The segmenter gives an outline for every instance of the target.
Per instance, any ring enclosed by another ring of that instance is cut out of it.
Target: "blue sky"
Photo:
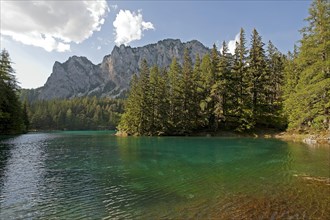
[[[100,63],[105,55],[110,54],[114,46],[121,43],[134,47],[141,46],[167,38],[180,39],[184,42],[195,39],[200,41],[210,48],[215,42],[218,47],[223,40],[233,42],[241,27],[245,29],[248,42],[252,29],[256,28],[262,37],[265,43],[271,40],[279,50],[285,53],[293,48],[293,46],[300,38],[299,30],[305,25],[304,18],[308,17],[308,11],[311,1],[159,1],[70,1],[40,1],[36,2],[26,1],[1,1],[1,22],[0,26],[1,38],[1,49],[6,48],[9,52],[14,63],[17,78],[23,88],[34,88],[42,86],[52,72],[52,67],[55,61],[64,62],[71,56],[75,55],[88,57],[94,64]]]

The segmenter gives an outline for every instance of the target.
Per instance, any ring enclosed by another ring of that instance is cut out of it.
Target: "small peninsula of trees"
[[[29,126],[29,122],[27,116],[27,111],[25,103],[23,107],[18,96],[19,87],[14,74],[15,72],[12,67],[12,63],[9,54],[6,50],[2,50],[0,57],[0,134],[13,134],[22,133],[27,131]]]
[[[174,57],[168,70],[156,66],[149,68],[145,59],[141,65],[140,77],[134,76],[132,82],[130,93],[126,105],[126,110],[119,125],[119,130],[129,134],[146,135],[180,135],[189,134],[195,131],[206,130],[216,131],[225,129],[230,130],[244,131],[252,129],[256,126],[285,128],[286,122],[282,113],[281,91],[285,58],[270,41],[265,52],[264,45],[258,32],[254,30],[252,34],[251,49],[246,48],[245,31],[241,29],[239,42],[237,43],[234,55],[229,53],[226,42],[223,42],[220,54],[214,44],[211,53],[201,58],[197,55],[194,66],[187,48],[184,52],[184,60],[181,66]]]
[[[330,72],[329,68],[330,30],[329,1],[317,0],[311,6],[308,26],[302,30],[303,36],[300,47],[295,47],[294,53],[286,56],[280,53],[270,40],[266,48],[257,30],[253,30],[249,49],[246,45],[244,30],[240,30],[240,39],[233,55],[228,52],[227,43],[223,42],[220,54],[214,44],[212,52],[201,58],[197,56],[194,66],[186,48],[182,65],[174,58],[168,70],[157,66],[149,67],[144,59],[141,64],[139,78],[135,75],[132,80],[129,96],[126,102],[125,111],[117,128],[122,132],[133,135],[183,135],[203,130],[215,131],[220,130],[228,130],[245,131],[257,128],[271,128],[284,129],[289,125],[289,129],[302,128],[327,130],[330,126]]]

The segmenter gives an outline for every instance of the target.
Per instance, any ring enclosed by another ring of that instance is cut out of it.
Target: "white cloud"
[[[94,31],[99,31],[104,21],[104,17],[109,10],[106,0],[101,0],[97,1],[1,1],[1,34],[8,36],[15,40],[27,45],[31,45],[44,48],[47,51],[51,51],[55,50],[61,52],[70,50],[70,43],[80,43],[91,36]]]
[[[235,52],[236,46],[236,42],[239,42],[240,34],[238,33],[235,37],[235,38],[234,40],[230,40],[228,43],[228,49],[231,54],[234,54]]]
[[[140,10],[139,9],[138,13],[132,12],[128,10],[120,10],[116,17],[115,21],[113,23],[115,34],[115,41],[116,45],[120,45],[123,44],[127,45],[132,41],[141,39],[143,35],[142,32],[145,30],[154,29],[154,25],[150,22],[147,22],[143,21],[142,15]]]
[[[61,42],[59,42],[56,49],[57,49],[58,52],[61,52],[70,51],[70,45],[69,44],[65,44]]]
[[[97,50],[100,50],[101,48],[101,46],[99,46],[98,45]]]

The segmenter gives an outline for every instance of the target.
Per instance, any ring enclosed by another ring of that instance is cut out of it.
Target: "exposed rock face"
[[[39,96],[39,99],[70,98],[84,96],[93,94],[98,92],[100,88],[102,88],[104,81],[105,81],[100,71],[100,68],[92,63],[85,57],[80,57],[74,56],[69,58],[66,62],[62,64],[58,62],[55,62],[52,73],[48,79],[46,83],[41,89]]]
[[[122,45],[119,47],[115,46],[110,55],[105,56],[101,64],[95,65],[85,57],[79,57],[75,56],[71,57],[64,63],[55,62],[52,73],[44,86],[38,89],[38,99],[47,100],[57,98],[71,98],[85,96],[105,96],[114,97],[119,96],[128,88],[132,75],[139,72],[139,66],[143,58],[146,59],[150,66],[157,65],[161,67],[166,67],[170,65],[171,61],[175,56],[181,64],[183,60],[184,49],[187,48],[194,63],[197,53],[201,56],[211,51],[201,43],[195,40],[185,43],[183,43],[179,40],[166,39],[155,44],[150,44],[143,47],[134,48]]]

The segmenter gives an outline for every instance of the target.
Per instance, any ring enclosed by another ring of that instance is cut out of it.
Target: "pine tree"
[[[227,115],[228,117],[229,108],[228,104],[230,100],[230,80],[231,82],[230,75],[231,68],[230,65],[230,57],[227,45],[225,40],[222,45],[222,54],[218,60],[217,70],[215,73],[215,80],[212,86],[211,91],[211,96],[214,101],[214,105],[215,125],[215,129],[218,129],[219,123],[224,123],[226,120]]]
[[[157,89],[159,85],[159,80],[160,76],[159,75],[159,71],[157,66],[155,66],[151,68],[150,73],[150,80],[149,84],[150,94],[150,111],[151,109],[150,116],[150,130],[152,133],[156,132],[159,128],[156,127],[160,124],[159,123],[157,116],[157,106],[159,103],[157,91]]]
[[[168,97],[166,87],[166,74],[165,70],[160,70],[157,66],[153,66],[150,71],[150,93],[151,115],[151,125],[148,132],[152,135],[161,135],[167,133],[167,123],[168,117],[166,113],[166,109],[168,108],[168,101],[167,103]]]
[[[138,129],[138,133],[141,135],[146,135],[150,130],[151,122],[152,124],[151,117],[151,113],[152,113],[151,109],[150,98],[151,95],[149,81],[150,83],[150,71],[146,60],[144,59],[143,58],[140,68],[140,77],[138,83],[138,88],[140,95],[141,93],[140,108],[140,113],[139,117],[140,119],[140,123]]]
[[[168,121],[168,128],[169,132],[173,134],[177,134],[181,133],[182,123],[181,117],[183,114],[182,112],[183,94],[181,83],[182,79],[182,73],[180,64],[177,62],[176,58],[173,58],[170,68],[168,72],[168,79],[169,103],[168,114],[167,114],[169,118]]]
[[[214,83],[218,74],[219,68],[218,70],[219,60],[219,53],[217,48],[215,44],[213,44],[213,46],[211,50],[211,57],[210,55],[211,61],[211,67],[212,79],[211,77],[212,81],[211,84],[215,84]]]
[[[233,104],[232,109],[232,113],[236,118],[236,131],[242,131],[250,129],[254,125],[251,124],[252,112],[250,108],[249,109],[250,98],[247,90],[247,86],[249,81],[248,73],[247,72],[248,68],[247,63],[247,54],[248,52],[246,46],[245,32],[243,28],[241,28],[240,33],[240,37],[239,42],[236,42],[236,46],[234,55],[233,60],[232,74],[233,80],[234,85],[232,86],[234,89],[236,91],[232,100]]]
[[[298,53],[296,45],[294,47],[294,53],[292,53],[289,51],[285,59],[284,60],[284,84],[282,88],[283,95],[284,99],[287,99],[290,95],[291,94],[295,92],[296,87],[298,83],[300,72],[298,69],[297,63],[297,59]]]
[[[268,79],[267,97],[267,101],[270,107],[270,110],[273,111],[276,106],[280,105],[282,95],[281,92],[282,92],[284,64],[283,65],[284,58],[283,56],[273,44],[270,40],[268,43],[267,52],[267,63],[268,75],[269,81]]]
[[[205,119],[203,110],[201,107],[202,104],[204,99],[205,89],[203,84],[204,82],[202,78],[201,61],[199,54],[197,54],[195,60],[195,64],[194,64],[192,80],[193,84],[192,87],[194,88],[193,91],[192,99],[193,105],[192,109],[193,111],[192,116],[193,114],[194,128],[199,128],[204,127],[206,122]]]
[[[0,55],[0,134],[15,133],[19,133],[25,131],[25,130],[22,118],[22,113],[21,104],[18,98],[17,93],[19,88],[16,79],[14,75],[15,72],[11,65],[12,63],[9,54],[6,50],[3,50]]]
[[[156,88],[157,100],[156,111],[156,115],[158,127],[157,135],[163,135],[168,133],[169,127],[169,119],[168,110],[170,106],[169,103],[169,91],[167,86],[168,84],[168,76],[166,68],[162,68],[157,71],[159,72],[158,79],[158,87]]]
[[[139,134],[140,117],[141,113],[141,94],[139,89],[138,88],[138,77],[134,74],[131,81],[130,85],[130,89],[128,97],[125,103],[125,112],[121,117],[120,122],[117,129],[128,134],[133,135]]]
[[[320,129],[328,129],[330,126],[330,63],[329,55],[330,49],[330,5],[329,1],[323,0],[314,0],[309,10],[309,16],[307,19],[308,25],[301,30],[302,34],[301,45],[297,56],[293,58],[293,61],[287,63],[286,70],[286,99],[284,103],[285,112],[288,116],[289,126],[291,128],[304,127]],[[297,80],[296,86],[293,79]],[[294,73],[295,69],[299,74]],[[287,92],[291,90],[291,94]],[[290,70],[292,70],[290,75]]]
[[[219,63],[219,53],[217,48],[215,44],[214,44],[212,49],[211,49],[209,73],[207,81],[207,86],[209,86],[207,97],[206,99],[208,103],[208,109],[210,112],[208,122],[209,120],[209,127],[214,130],[218,130],[218,118],[215,113],[214,108],[215,110],[215,104],[216,100],[213,98],[215,98],[212,94],[212,87],[215,83],[219,74],[219,67],[218,69]]]
[[[201,93],[202,99],[200,103],[200,107],[202,116],[205,126],[206,127],[210,127],[210,126],[214,119],[213,110],[212,99],[210,95],[211,93],[211,87],[213,84],[213,77],[211,67],[211,61],[210,56],[211,55],[207,54],[203,56],[202,61],[200,66],[201,72]]]
[[[283,94],[284,74],[284,66],[285,58],[278,50],[270,40],[267,47],[267,58],[266,62],[267,64],[267,68],[268,80],[266,84],[266,91],[265,91],[267,107],[263,110],[263,114],[265,119],[269,125],[269,126],[278,128],[283,129],[286,127],[286,123],[285,118],[282,111],[283,107],[282,104],[283,98]]]
[[[264,44],[262,41],[261,37],[258,32],[254,28],[252,35],[251,43],[251,47],[249,52],[248,63],[249,66],[247,74],[247,85],[248,93],[250,97],[250,103],[247,103],[250,108],[251,108],[253,116],[253,123],[257,123],[264,124],[263,116],[263,112],[267,106],[266,101],[265,93],[266,89],[266,85],[268,78],[266,66],[266,59],[265,52],[263,48]]]
[[[189,52],[187,48],[185,48],[184,53],[184,57],[182,71],[182,96],[182,114],[181,118],[182,122],[182,132],[185,133],[190,133],[193,128],[193,120],[191,120],[195,117],[191,114],[195,113],[193,109],[194,106],[193,101],[194,92],[193,81],[193,74],[192,61],[190,57]]]

